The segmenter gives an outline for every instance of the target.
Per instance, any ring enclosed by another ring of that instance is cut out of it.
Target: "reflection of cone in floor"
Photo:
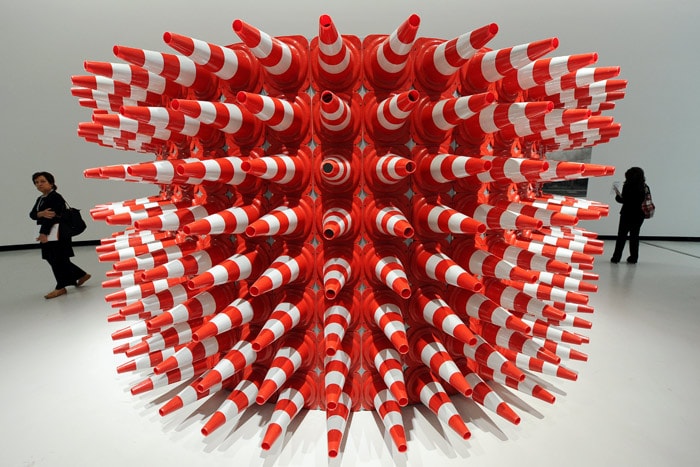
[[[296,374],[289,379],[280,390],[271,418],[267,425],[261,445],[263,450],[269,450],[278,438],[282,436],[295,416],[304,408],[309,408],[314,406],[318,399],[318,383],[316,375],[312,370],[304,373]]]
[[[383,333],[390,341],[393,346],[402,354],[406,354],[410,348],[406,334],[406,326],[404,320],[405,310],[404,312],[405,302],[399,298],[396,294],[388,290],[372,289],[366,289],[363,293],[362,299],[363,303],[362,309],[364,314],[365,321],[370,329],[375,329]]]
[[[447,393],[440,382],[436,378],[429,369],[423,366],[417,366],[407,368],[406,375],[409,396],[414,403],[419,401],[434,413],[442,423],[446,424],[462,438],[466,440],[470,438],[471,434],[464,421],[451,401]]]
[[[320,301],[321,306],[318,311],[322,321],[325,355],[333,356],[338,349],[347,332],[352,331],[356,329],[360,320],[360,308],[359,295],[353,289],[347,288],[337,295],[332,299],[326,298]]]
[[[476,338],[465,322],[455,313],[444,299],[438,288],[433,286],[421,286],[416,289],[413,299],[409,304],[409,314],[417,326],[424,326],[433,327],[469,345],[476,345]]]
[[[359,410],[362,403],[361,388],[360,383],[361,377],[358,375],[349,375],[338,399],[335,409],[326,408],[326,424],[328,451],[328,456],[335,459],[340,451],[341,445],[350,413]]]
[[[230,422],[239,416],[249,407],[254,404],[255,398],[266,371],[265,367],[254,364],[248,370],[226,399],[205,423],[201,431],[204,436],[208,436],[227,422]]]
[[[440,378],[452,388],[466,397],[470,396],[472,390],[450,355],[435,329],[430,327],[412,326],[408,332],[409,340],[412,344],[408,354],[409,358],[409,365],[418,365],[422,364],[429,368],[432,373]]]
[[[331,356],[326,355],[324,362],[324,383],[326,407],[331,410],[337,408],[338,402],[344,386],[349,375],[358,371],[360,363],[360,335],[351,332],[346,335],[337,351]]]
[[[255,351],[259,351],[281,338],[287,333],[296,328],[306,328],[315,316],[314,300],[315,296],[312,290],[308,288],[304,289],[287,287],[281,293],[279,301],[271,313],[269,317],[262,326],[261,330],[252,342],[252,346]]]
[[[202,68],[217,76],[223,86],[230,91],[247,90],[256,91],[260,85],[260,76],[259,63],[252,55],[248,49],[240,44],[229,45],[225,47],[171,32],[164,32],[163,41],[181,54],[195,62]]]
[[[371,332],[365,332],[362,337],[363,358],[365,363],[365,368],[369,369],[373,368],[382,379],[393,396],[402,407],[408,405],[408,399],[403,372],[404,361],[401,355],[393,346],[384,334],[375,330]]]
[[[392,394],[386,387],[381,377],[372,371],[368,371],[363,374],[364,398],[364,404],[367,408],[375,410],[381,419],[385,428],[399,452],[407,452],[407,440],[399,403]]]

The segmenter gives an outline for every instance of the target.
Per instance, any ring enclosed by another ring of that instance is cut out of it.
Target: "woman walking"
[[[30,213],[30,218],[36,221],[39,226],[39,234],[36,240],[40,242],[42,258],[48,262],[56,280],[55,288],[44,296],[47,299],[52,299],[67,293],[66,287],[70,285],[81,286],[92,276],[71,262],[70,258],[74,256],[71,236],[60,228],[61,216],[66,209],[66,203],[64,199],[56,190],[55,179],[49,172],[37,172],[32,175],[32,180],[37,190],[42,193],[37,199]]]

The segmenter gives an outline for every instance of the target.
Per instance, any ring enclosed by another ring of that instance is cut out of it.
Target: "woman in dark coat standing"
[[[30,213],[31,219],[35,220],[39,226],[39,235],[36,240],[40,242],[42,256],[50,265],[56,280],[55,289],[45,295],[45,299],[51,299],[67,293],[66,287],[70,285],[80,286],[88,280],[91,276],[71,262],[70,258],[74,256],[71,237],[60,230],[60,218],[66,208],[65,200],[56,190],[55,180],[52,174],[45,172],[37,172],[32,175],[32,179],[36,188],[42,193],[37,199]]]
[[[645,199],[646,191],[645,177],[642,169],[638,167],[632,167],[625,172],[625,181],[623,185],[622,192],[615,188],[617,202],[622,204],[620,215],[617,238],[613,255],[611,259],[611,263],[618,263],[621,259],[628,233],[629,235],[629,247],[630,255],[626,261],[631,264],[636,264],[638,260],[639,246],[639,235],[642,224],[644,220],[644,213],[642,209],[642,205]]]

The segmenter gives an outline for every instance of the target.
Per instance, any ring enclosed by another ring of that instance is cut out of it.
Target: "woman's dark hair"
[[[636,185],[643,185],[645,181],[645,177],[643,169],[639,167],[630,167],[625,173],[625,181],[631,184]]]
[[[32,182],[35,182],[38,177],[43,176],[51,185],[54,190],[58,189],[57,188],[55,184],[55,179],[54,177],[51,173],[44,171],[40,172],[35,172],[32,176]]]

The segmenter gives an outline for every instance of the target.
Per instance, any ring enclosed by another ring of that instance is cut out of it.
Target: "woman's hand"
[[[41,234],[35,239],[41,243],[46,243],[48,240],[48,238],[46,234]]]
[[[37,213],[37,217],[42,217],[50,219],[54,218],[57,214],[50,208],[47,209],[42,211],[38,211]]]

